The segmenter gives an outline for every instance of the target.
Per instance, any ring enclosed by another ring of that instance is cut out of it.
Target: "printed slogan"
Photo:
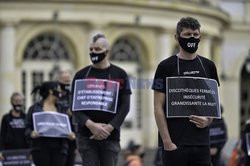
[[[216,81],[211,79],[200,78],[194,77],[169,77],[167,78],[166,95],[167,110],[166,111],[167,117],[187,117],[191,115],[205,116],[209,117],[220,118],[221,114],[220,113],[220,108],[218,94],[218,85]]]
[[[102,79],[83,79],[81,80],[77,80],[75,81],[73,99],[73,103],[72,110],[75,111],[94,110],[108,112],[112,113],[116,113],[117,104],[119,89],[119,82]]]

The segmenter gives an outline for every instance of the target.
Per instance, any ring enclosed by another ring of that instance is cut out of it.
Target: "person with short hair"
[[[208,127],[212,120],[211,118],[200,116],[191,115],[189,118],[166,118],[166,77],[181,77],[185,76],[190,77],[202,77],[216,80],[219,85],[219,81],[215,64],[210,60],[196,53],[201,38],[200,25],[199,21],[197,19],[190,17],[185,17],[180,19],[177,24],[175,38],[179,45],[180,51],[176,54],[160,62],[157,68],[155,75],[154,80],[158,80],[158,82],[154,82],[152,88],[154,91],[154,113],[160,136],[160,140],[159,144],[162,149],[163,166],[210,166],[209,131]],[[157,85],[161,79],[162,86]]]
[[[109,59],[110,45],[104,34],[95,34],[89,48],[90,57],[92,64],[82,69],[75,74],[72,84],[72,90],[73,94],[75,91],[74,87],[77,81],[87,80],[87,86],[90,89],[81,89],[82,91],[86,91],[90,93],[95,93],[91,89],[91,87],[99,87],[96,94],[89,96],[98,99],[104,99],[106,93],[107,94],[106,90],[118,91],[119,92],[117,97],[111,95],[107,98],[110,104],[115,104],[117,100],[117,110],[113,112],[102,107],[97,103],[102,103],[102,101],[98,102],[90,102],[93,103],[87,110],[75,110],[72,106],[73,116],[77,127],[77,147],[82,159],[83,166],[115,166],[117,163],[119,151],[121,150],[120,145],[120,127],[129,111],[130,103],[130,96],[131,92],[129,84],[127,80],[127,73],[119,67],[110,63]],[[109,80],[114,82],[119,85],[118,89],[111,88],[105,85]],[[88,80],[98,81],[104,84],[88,84]],[[74,100],[71,105],[74,106]],[[110,91],[108,93],[115,94]],[[83,104],[86,100],[82,100]],[[85,94],[86,97],[89,94]]]

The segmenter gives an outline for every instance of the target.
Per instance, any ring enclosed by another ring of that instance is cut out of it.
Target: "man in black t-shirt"
[[[74,123],[76,124],[77,142],[77,147],[81,156],[83,166],[115,166],[117,162],[118,156],[120,149],[120,127],[124,120],[129,110],[130,102],[130,96],[131,92],[129,84],[127,80],[127,73],[122,69],[110,63],[108,59],[109,47],[109,43],[103,34],[98,34],[93,37],[93,41],[90,45],[90,57],[93,64],[82,69],[75,74],[72,84],[72,90],[73,94],[72,107]],[[75,108],[79,99],[81,100],[79,108]],[[116,89],[111,87],[114,85],[119,85]],[[111,109],[105,105],[112,105]],[[97,84],[91,83],[97,81]],[[86,88],[84,85],[86,83]]]
[[[219,84],[216,67],[213,62],[201,56],[196,53],[200,39],[200,24],[195,18],[187,17],[180,20],[177,25],[175,37],[179,45],[180,49],[179,53],[164,60],[159,64],[155,74],[154,83],[152,88],[154,91],[154,110],[156,122],[158,127],[160,136],[159,143],[162,148],[163,165],[172,166],[210,166],[209,136],[209,132],[208,127],[212,120],[211,118],[192,115],[188,118],[166,118],[165,112],[166,108],[166,78],[179,76],[198,77],[208,78],[216,80]]]

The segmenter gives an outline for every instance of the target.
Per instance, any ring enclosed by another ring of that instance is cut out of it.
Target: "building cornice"
[[[4,4],[12,4],[16,6],[29,6],[34,5],[32,6],[37,6],[38,3],[40,7],[41,7],[46,4],[54,6],[53,4],[57,4],[58,5],[54,7],[56,8],[60,8],[60,5],[67,8],[68,7],[64,5],[73,6],[71,5],[76,5],[77,7],[74,6],[75,9],[80,8],[86,6],[102,6],[103,8],[108,7],[122,7],[142,9],[151,10],[156,10],[159,12],[170,11],[179,12],[183,12],[193,14],[202,15],[214,18],[219,20],[225,24],[229,24],[230,22],[230,18],[228,14],[220,9],[216,7],[199,3],[184,1],[165,1],[157,0],[153,1],[143,0],[128,0],[124,1],[118,0],[1,0],[0,3],[4,8]]]

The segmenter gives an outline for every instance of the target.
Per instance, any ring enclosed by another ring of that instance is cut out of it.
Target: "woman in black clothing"
[[[23,110],[23,104],[24,102],[22,94],[18,93],[19,92],[14,92],[11,97],[10,101],[11,101],[12,108],[9,113],[5,114],[2,119],[1,124],[0,143],[0,150],[20,149],[24,149],[29,147],[25,139],[25,134],[24,136],[25,128],[25,116],[26,116]],[[1,153],[0,154],[0,160],[4,159]]]
[[[33,160],[36,166],[64,166],[67,153],[68,146],[66,138],[44,137],[40,137],[38,132],[34,131],[33,120],[33,114],[39,112],[47,111],[56,112],[62,113],[62,109],[56,104],[56,102],[60,95],[60,90],[58,82],[54,82],[50,81],[52,82],[45,82],[40,86],[35,87],[33,91],[32,90],[32,94],[39,92],[39,94],[42,98],[41,102],[36,103],[32,106],[29,109],[26,122],[26,131],[25,133],[27,137],[31,139],[32,154]],[[72,133],[67,137],[70,139],[74,139],[75,135]]]

